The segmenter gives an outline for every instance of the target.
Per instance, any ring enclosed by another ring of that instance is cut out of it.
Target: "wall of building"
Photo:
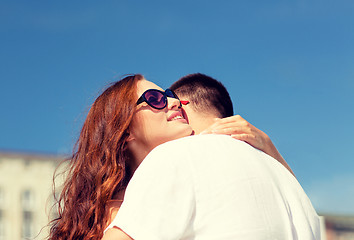
[[[48,224],[48,219],[50,206],[53,205],[52,188],[52,184],[53,174],[55,169],[62,158],[49,156],[12,153],[0,153],[0,240],[18,240],[28,238],[35,238],[38,234],[38,239],[44,239],[48,232],[48,228],[40,230]]]

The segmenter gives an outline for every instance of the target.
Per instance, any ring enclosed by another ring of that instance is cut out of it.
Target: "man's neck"
[[[196,135],[197,134],[198,134],[205,130],[212,125],[215,121],[216,116],[212,116],[208,115],[209,116],[203,115],[197,116],[199,117],[194,118],[194,120],[192,128],[194,129]]]

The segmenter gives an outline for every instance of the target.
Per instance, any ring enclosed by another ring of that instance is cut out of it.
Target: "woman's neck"
[[[137,169],[141,162],[142,162],[152,149],[151,149],[146,146],[139,146],[135,145],[131,147],[130,150],[132,154],[133,161],[132,161],[130,166],[131,166],[132,173],[134,173],[136,169]]]

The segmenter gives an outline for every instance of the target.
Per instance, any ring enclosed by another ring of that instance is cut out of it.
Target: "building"
[[[54,202],[54,197],[52,197],[53,175],[56,168],[63,158],[61,157],[45,155],[16,153],[4,152],[0,152],[0,240],[19,240],[31,238],[40,239],[44,239],[48,233],[48,228],[44,228],[48,223],[49,211]]]
[[[354,240],[354,216],[336,215],[323,214],[324,216],[325,232],[326,232],[325,236],[327,236],[322,240]]]

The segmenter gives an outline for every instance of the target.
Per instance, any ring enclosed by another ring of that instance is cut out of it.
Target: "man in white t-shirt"
[[[278,239],[320,239],[319,224],[319,219],[308,198],[294,176],[275,159],[243,142],[234,139],[229,136],[217,135],[203,135],[183,138],[163,144],[155,148],[145,159],[136,171],[128,186],[123,203],[115,219],[109,227],[116,226],[123,231],[121,239],[218,239],[243,239],[247,240]],[[182,94],[178,93],[182,99],[190,100],[192,106],[193,100]]]
[[[261,150],[277,160],[294,175],[290,167],[278,151],[268,136],[263,132],[252,125],[240,116],[238,115],[234,116],[232,101],[227,90],[222,83],[211,77],[200,73],[195,73],[184,76],[169,87],[185,102],[183,109],[186,113],[186,117],[196,134],[205,133],[213,133],[228,134],[232,132],[232,137],[246,142],[256,148]]]

